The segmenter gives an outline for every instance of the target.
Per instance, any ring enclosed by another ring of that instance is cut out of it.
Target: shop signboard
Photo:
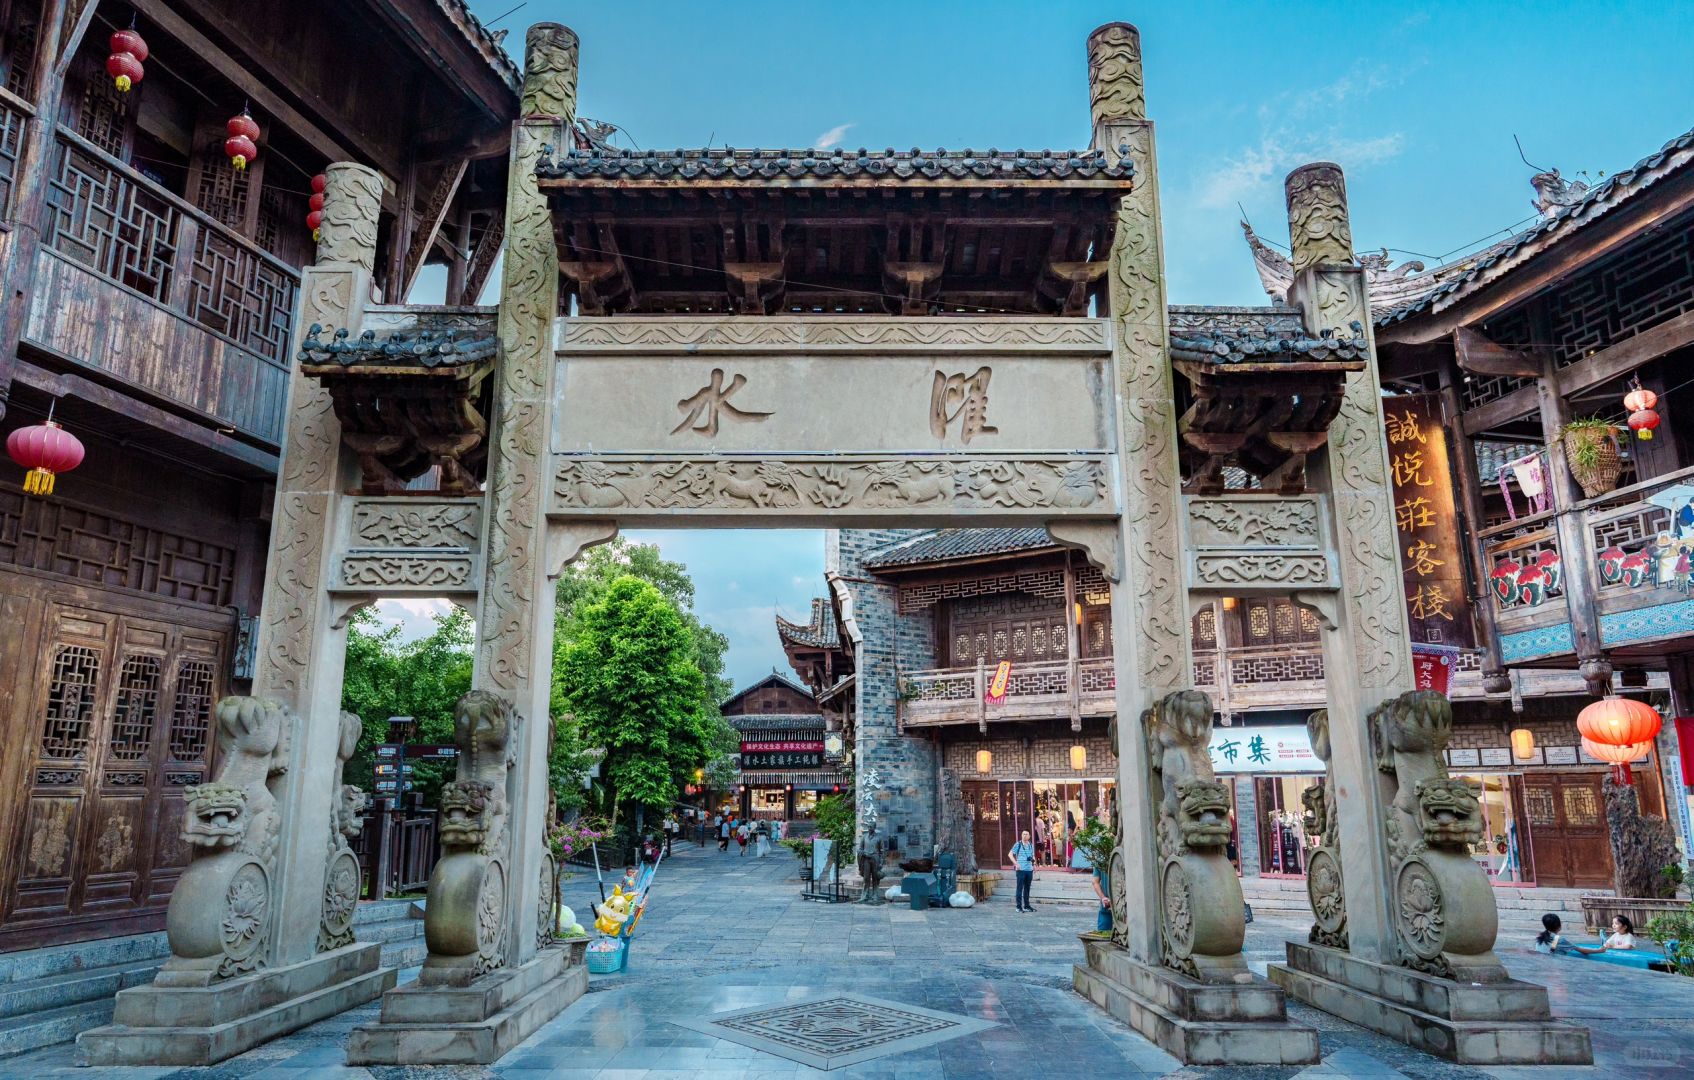
[[[1415,687],[1420,690],[1431,690],[1446,694],[1448,690],[1457,650],[1414,645],[1412,650]]]
[[[803,752],[787,751],[773,751],[742,752],[740,765],[743,770],[752,769],[802,769],[823,767],[823,754],[821,749]]]
[[[1001,660],[998,664],[995,672],[986,690],[985,699],[988,704],[1000,704],[1004,702],[1008,691],[1011,668],[1011,660]]]
[[[1573,746],[1547,746],[1545,750],[1545,758],[1548,765],[1567,764],[1577,764],[1577,748]]]
[[[1400,554],[1412,642],[1471,649],[1475,645],[1470,608],[1465,585],[1452,476],[1439,396],[1427,394],[1388,398],[1383,403],[1393,491],[1397,547]]]
[[[1209,749],[1214,773],[1257,774],[1324,773],[1325,765],[1312,750],[1308,733],[1304,725],[1266,725],[1247,727],[1214,728]]]

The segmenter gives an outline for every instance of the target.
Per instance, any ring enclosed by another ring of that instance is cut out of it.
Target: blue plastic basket
[[[587,949],[585,954],[587,968],[590,973],[603,974],[619,972],[626,968],[630,942],[626,939],[616,939],[617,949],[598,951],[592,948]]]

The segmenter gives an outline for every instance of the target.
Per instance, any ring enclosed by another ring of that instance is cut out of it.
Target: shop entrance
[[[1603,887],[1611,885],[1613,868],[1604,809],[1601,773],[1550,773],[1526,774],[1524,794],[1539,885],[1572,888]]]
[[[1034,780],[998,781],[963,781],[964,796],[973,816],[974,842],[978,863],[985,868],[1008,867],[1007,853],[1025,829],[1031,832],[1037,869],[1070,868],[1075,858],[1074,834],[1091,818],[1105,814],[1116,783],[1106,778],[1080,781]]]

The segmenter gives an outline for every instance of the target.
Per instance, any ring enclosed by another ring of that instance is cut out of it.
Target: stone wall
[[[877,821],[871,840],[893,840],[902,851],[927,855],[937,840],[937,761],[934,745],[925,738],[903,736],[897,731],[898,668],[927,668],[935,666],[932,623],[929,611],[904,617],[897,614],[895,589],[875,581],[862,564],[867,553],[914,534],[898,530],[830,530],[826,535],[826,569],[840,575],[852,599],[852,616],[864,638],[857,657],[855,777],[859,790],[861,832],[867,827],[866,799],[873,800]]]

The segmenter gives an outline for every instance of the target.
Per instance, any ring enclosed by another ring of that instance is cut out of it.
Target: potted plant
[[[802,882],[811,880],[813,840],[809,838],[789,838],[780,840],[779,843],[794,853],[799,860],[801,865],[800,873]]]
[[[1611,491],[1616,485],[1622,467],[1616,439],[1617,426],[1596,416],[1569,421],[1562,427],[1561,435],[1564,451],[1573,476],[1577,481],[1586,497],[1593,498]]]

